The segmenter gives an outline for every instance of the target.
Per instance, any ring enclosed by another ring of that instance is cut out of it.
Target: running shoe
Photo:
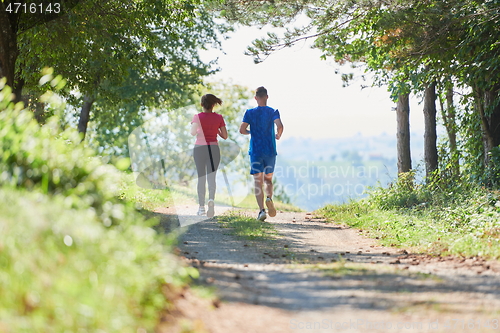
[[[258,217],[257,219],[261,221],[264,221],[267,217],[265,209],[263,209],[259,212]]]
[[[204,206],[200,206],[198,211],[197,214],[197,215],[202,216],[200,215],[205,215],[205,208]]]
[[[208,202],[208,206],[207,217],[211,218],[215,215],[214,206],[214,201],[213,199],[209,199]]]
[[[266,205],[268,209],[269,216],[272,217],[276,216],[276,210],[274,206],[274,204],[271,198],[269,197],[267,197],[266,201]]]

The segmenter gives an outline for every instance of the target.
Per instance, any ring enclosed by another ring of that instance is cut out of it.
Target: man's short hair
[[[267,89],[262,86],[260,88],[259,86],[256,90],[255,96],[258,97],[263,97],[267,96]]]

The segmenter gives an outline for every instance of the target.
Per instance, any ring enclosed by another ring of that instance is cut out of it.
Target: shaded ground
[[[180,255],[201,272],[200,283],[215,287],[221,302],[202,301],[188,292],[176,303],[183,315],[195,321],[208,332],[398,332],[500,332],[500,264],[495,261],[485,261],[479,258],[433,257],[408,253],[404,250],[379,246],[374,239],[370,239],[357,230],[325,222],[306,213],[279,213],[276,217],[266,219],[279,231],[280,237],[275,240],[255,242],[238,239],[214,220],[208,219],[184,228],[179,244]],[[171,211],[162,210],[163,224],[171,228],[177,224]]]

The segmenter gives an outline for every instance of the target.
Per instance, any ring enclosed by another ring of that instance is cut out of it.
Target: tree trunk
[[[481,127],[483,136],[484,158],[485,166],[489,165],[490,159],[489,152],[500,144],[500,104],[496,102],[496,97],[498,93],[497,89],[493,89],[488,91],[483,91],[479,89],[475,89],[475,105],[481,120]]]
[[[397,122],[397,144],[398,166],[398,173],[410,172],[411,168],[411,160],[410,137],[409,112],[410,112],[409,101],[409,94],[401,94],[398,98],[397,106],[396,110]]]
[[[24,12],[22,7],[18,12],[11,12],[7,11],[7,5],[15,3],[12,1],[1,1],[0,2],[0,78],[7,77],[7,85],[9,85],[15,95],[14,102],[21,102],[21,97],[22,89],[25,83],[21,78],[19,71],[16,75],[16,62],[19,55],[18,40],[18,35],[23,32],[28,30],[34,27],[39,26],[56,19],[70,12],[74,7],[78,5],[81,0],[66,0],[62,6],[60,11],[56,13],[55,11],[49,12],[43,14],[35,14],[28,12]],[[18,3],[24,3],[27,1],[18,1]],[[44,4],[46,1],[42,1]]]
[[[449,144],[450,154],[451,171],[453,177],[460,177],[460,172],[459,155],[457,143],[457,135],[456,112],[455,107],[453,99],[453,86],[451,82],[447,82],[446,87],[446,108],[445,108],[441,99],[441,113],[444,125],[447,132]]]
[[[7,80],[6,84],[11,87],[16,95],[14,101],[18,102],[21,98],[19,90],[15,85],[15,66],[18,54],[17,35],[17,31],[14,30],[15,26],[11,21],[7,12],[4,8],[3,2],[0,7],[0,78],[5,76]]]
[[[14,81],[13,92],[15,96],[14,98],[14,102],[21,102],[22,100],[22,93],[25,83],[24,79],[16,79],[16,75],[14,73]]]
[[[434,82],[429,84],[425,90],[424,97],[424,109],[423,107],[425,129],[424,136],[424,152],[426,175],[428,179],[438,167],[437,135],[436,132],[436,106],[435,102],[436,98],[436,83]]]
[[[86,135],[88,124],[90,118],[90,114],[91,108],[93,104],[95,101],[95,97],[91,96],[87,94],[87,95],[84,96],[84,102],[82,106],[78,125],[78,130],[82,135],[82,141],[84,140]]]
[[[44,124],[46,119],[45,110],[45,103],[42,103],[37,101],[37,102],[34,103],[34,116],[38,123],[40,124]]]

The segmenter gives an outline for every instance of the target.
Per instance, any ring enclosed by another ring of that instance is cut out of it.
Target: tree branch
[[[246,55],[251,55],[256,56],[259,61],[257,62],[261,62],[268,58],[271,53],[278,51],[291,46],[301,41],[304,41],[312,38],[316,38],[323,35],[327,34],[345,25],[362,16],[363,14],[361,13],[347,20],[340,23],[335,26],[320,32],[311,35],[303,36],[297,38],[286,42],[269,45],[266,49],[256,49],[256,51],[264,52],[267,56],[262,60],[260,60],[259,54],[250,50],[244,53]]]

